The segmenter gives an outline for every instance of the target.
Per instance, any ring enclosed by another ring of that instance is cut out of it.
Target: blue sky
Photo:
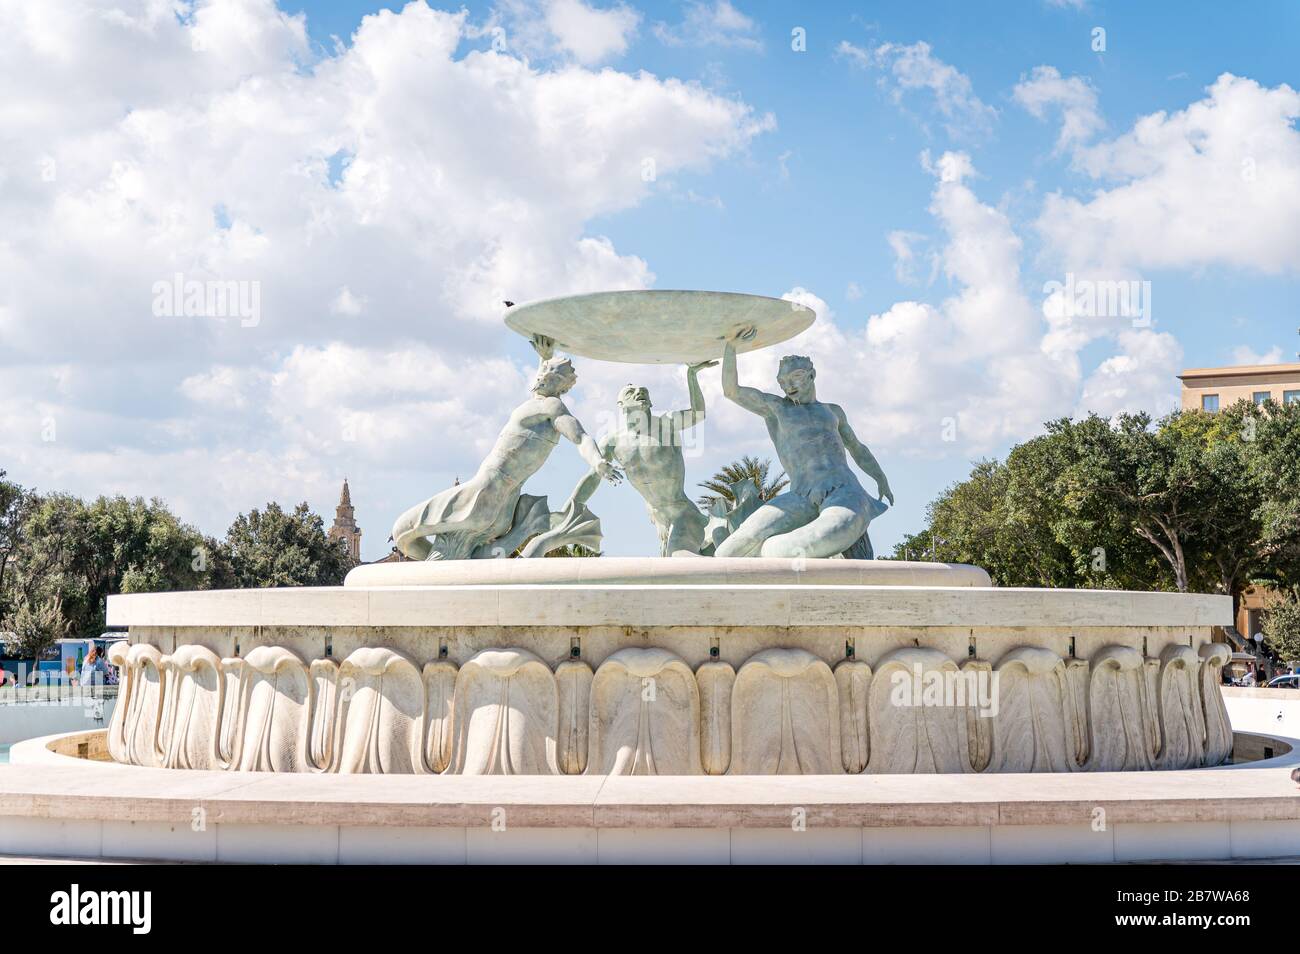
[[[899,505],[871,528],[879,552],[922,524],[924,505],[982,455],[998,455],[1058,414],[1170,408],[1180,367],[1296,359],[1300,261],[1300,149],[1295,128],[1297,7],[1294,3],[651,3],[509,2],[448,7],[354,2],[211,0],[166,21],[132,1],[122,7],[150,30],[11,23],[5,84],[24,104],[0,139],[31,168],[58,157],[59,179],[0,197],[25,244],[0,259],[18,289],[0,297],[0,361],[10,374],[3,466],[24,483],[81,492],[159,493],[210,533],[265,499],[302,499],[328,513],[341,476],[350,476],[367,559],[383,555],[388,526],[401,509],[469,471],[529,372],[530,352],[488,308],[494,293],[517,299],[603,287],[706,288],[795,297],[822,309],[824,329],[805,344],[819,365],[821,397],[842,404],[889,474]],[[163,326],[139,309],[140,289],[176,272],[260,281],[267,321]],[[1122,316],[1054,324],[1044,317],[1044,283],[1066,275],[1151,282],[1152,326],[1137,328]],[[705,382],[715,415],[687,475],[692,483],[740,452],[770,453],[761,424],[721,407],[715,380]],[[676,372],[580,364],[575,407],[595,431],[624,376],[642,375],[666,404],[685,399]],[[654,533],[627,487],[596,495],[610,554],[652,552]],[[575,453],[561,447],[531,489],[561,501],[582,470]],[[652,184],[612,183],[643,155],[673,152]],[[42,79],[41,30],[63,36],[72,60]],[[555,109],[577,132],[559,144],[535,111]],[[768,386],[769,365],[741,364],[745,382]],[[78,292],[51,291],[69,273],[80,276]],[[47,420],[58,422],[57,441],[37,437]],[[790,48],[794,29],[805,31],[806,51]]]

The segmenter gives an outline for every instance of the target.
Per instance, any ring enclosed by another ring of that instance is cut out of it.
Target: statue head
[[[558,397],[568,392],[576,382],[576,372],[569,357],[553,357],[543,362],[539,369],[532,390],[540,395],[550,397]]]
[[[618,406],[624,410],[648,410],[651,406],[651,399],[647,388],[629,384],[620,391],[618,398]]]
[[[626,426],[633,430],[641,430],[643,425],[647,424],[650,416],[651,402],[650,396],[647,388],[629,384],[619,391],[618,405],[624,416]]]
[[[797,403],[808,403],[816,400],[815,385],[816,371],[810,358],[799,355],[788,355],[781,359],[776,380],[788,399]]]

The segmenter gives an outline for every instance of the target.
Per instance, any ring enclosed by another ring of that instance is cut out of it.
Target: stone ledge
[[[1231,622],[1230,596],[1149,592],[1026,589],[959,586],[757,585],[673,585],[464,585],[385,587],[286,588],[115,595],[108,598],[107,625],[139,627],[254,626],[402,627],[561,626],[726,626],[801,627],[839,625],[905,627],[1075,629],[1094,627],[1182,627],[1206,629]]]
[[[602,557],[598,559],[550,559],[424,561],[361,565],[350,571],[343,585],[348,588],[471,585],[615,585],[619,584],[682,585],[725,584],[735,586],[770,585],[798,586],[823,584],[865,586],[872,585],[991,587],[991,577],[981,568],[972,565],[914,561],[823,559],[733,558],[688,558]]]
[[[1291,767],[1300,763],[1300,747],[1269,763],[1183,771],[1066,774],[652,777],[608,776],[378,776],[163,770],[77,760],[48,751],[53,737],[20,743],[11,754],[16,764],[0,768],[0,817],[183,823],[201,806],[213,824],[490,828],[494,809],[504,809],[510,827],[584,829],[790,829],[793,808],[804,808],[809,828],[868,828],[1063,825],[1087,826],[1097,808],[1104,809],[1109,823],[1162,823],[1300,820],[1300,789],[1290,778]]]

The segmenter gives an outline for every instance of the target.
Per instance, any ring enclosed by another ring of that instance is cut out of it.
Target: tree
[[[353,564],[343,545],[329,540],[321,517],[311,511],[306,502],[301,503],[289,514],[277,503],[271,502],[262,510],[253,509],[246,515],[240,514],[228,530],[224,553],[229,559],[235,585],[241,587],[304,586],[339,586]]]
[[[1265,645],[1276,657],[1284,662],[1292,662],[1300,660],[1300,593],[1292,591],[1275,598],[1265,612],[1262,627]]]
[[[734,495],[730,486],[743,480],[752,480],[758,489],[760,500],[770,500],[778,494],[790,483],[783,472],[769,481],[770,461],[746,455],[720,469],[713,477],[698,485],[710,492],[699,497],[697,501],[707,512],[718,498],[734,503]]]
[[[1300,586],[1300,401],[1280,405],[1269,401],[1255,417],[1252,466],[1255,477],[1254,488],[1259,497],[1258,513],[1261,527],[1260,545],[1270,579],[1292,587]]]
[[[10,569],[14,564],[22,539],[22,528],[30,497],[18,483],[5,480],[6,472],[0,469],[0,631],[4,630],[13,604],[11,600],[12,576]]]
[[[206,555],[216,545],[190,526],[181,522],[157,499],[101,497],[89,503],[69,494],[53,493],[42,495],[29,494],[23,506],[23,514],[6,586],[12,615],[22,610],[26,620],[46,620],[56,611],[62,621],[57,627],[64,635],[77,636],[102,631],[107,597],[112,593],[202,589],[225,585],[231,577]]]
[[[1104,530],[1126,527],[1155,548],[1165,564],[1177,592],[1188,592],[1193,570],[1189,546],[1203,526],[1215,483],[1201,451],[1175,423],[1152,428],[1150,416],[1143,414],[1121,414],[1114,424],[1094,414],[1077,423],[1066,419],[1048,424],[1049,433],[1058,434],[1068,443],[1068,462],[1058,485],[1063,494],[1064,505],[1077,529],[1081,526]]]
[[[922,558],[929,555],[943,561],[975,564],[987,570],[996,584],[1015,586],[1072,586],[1077,584],[1071,552],[1053,537],[1056,513],[1046,513],[1038,498],[1048,496],[1042,484],[1041,445],[1017,449],[1004,465],[990,459],[976,462],[968,478],[947,488],[927,509],[929,527],[922,537],[911,537],[895,548],[895,557],[910,553]]]
[[[57,595],[42,598],[40,602],[33,604],[25,601],[19,604],[9,621],[12,638],[4,648],[14,657],[36,659],[58,640],[68,635],[67,622],[63,616]]]
[[[1123,415],[1113,422],[1094,415],[1078,421],[1064,419],[1047,423],[1047,433],[1013,448],[1005,463],[979,461],[968,479],[950,487],[927,509],[928,528],[897,546],[895,554],[932,552],[941,559],[983,565],[999,585],[1218,591],[1239,599],[1245,588],[1255,582],[1285,581],[1300,557],[1300,508],[1296,507],[1297,450],[1300,446],[1300,412],[1273,407],[1262,409],[1243,403],[1214,416],[1196,410],[1173,414],[1154,425],[1148,415]]]

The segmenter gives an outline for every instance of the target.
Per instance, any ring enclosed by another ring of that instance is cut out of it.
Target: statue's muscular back
[[[503,475],[520,484],[542,467],[558,442],[560,435],[554,425],[555,418],[568,412],[559,397],[532,397],[515,408],[479,470],[480,475],[490,472]]]

